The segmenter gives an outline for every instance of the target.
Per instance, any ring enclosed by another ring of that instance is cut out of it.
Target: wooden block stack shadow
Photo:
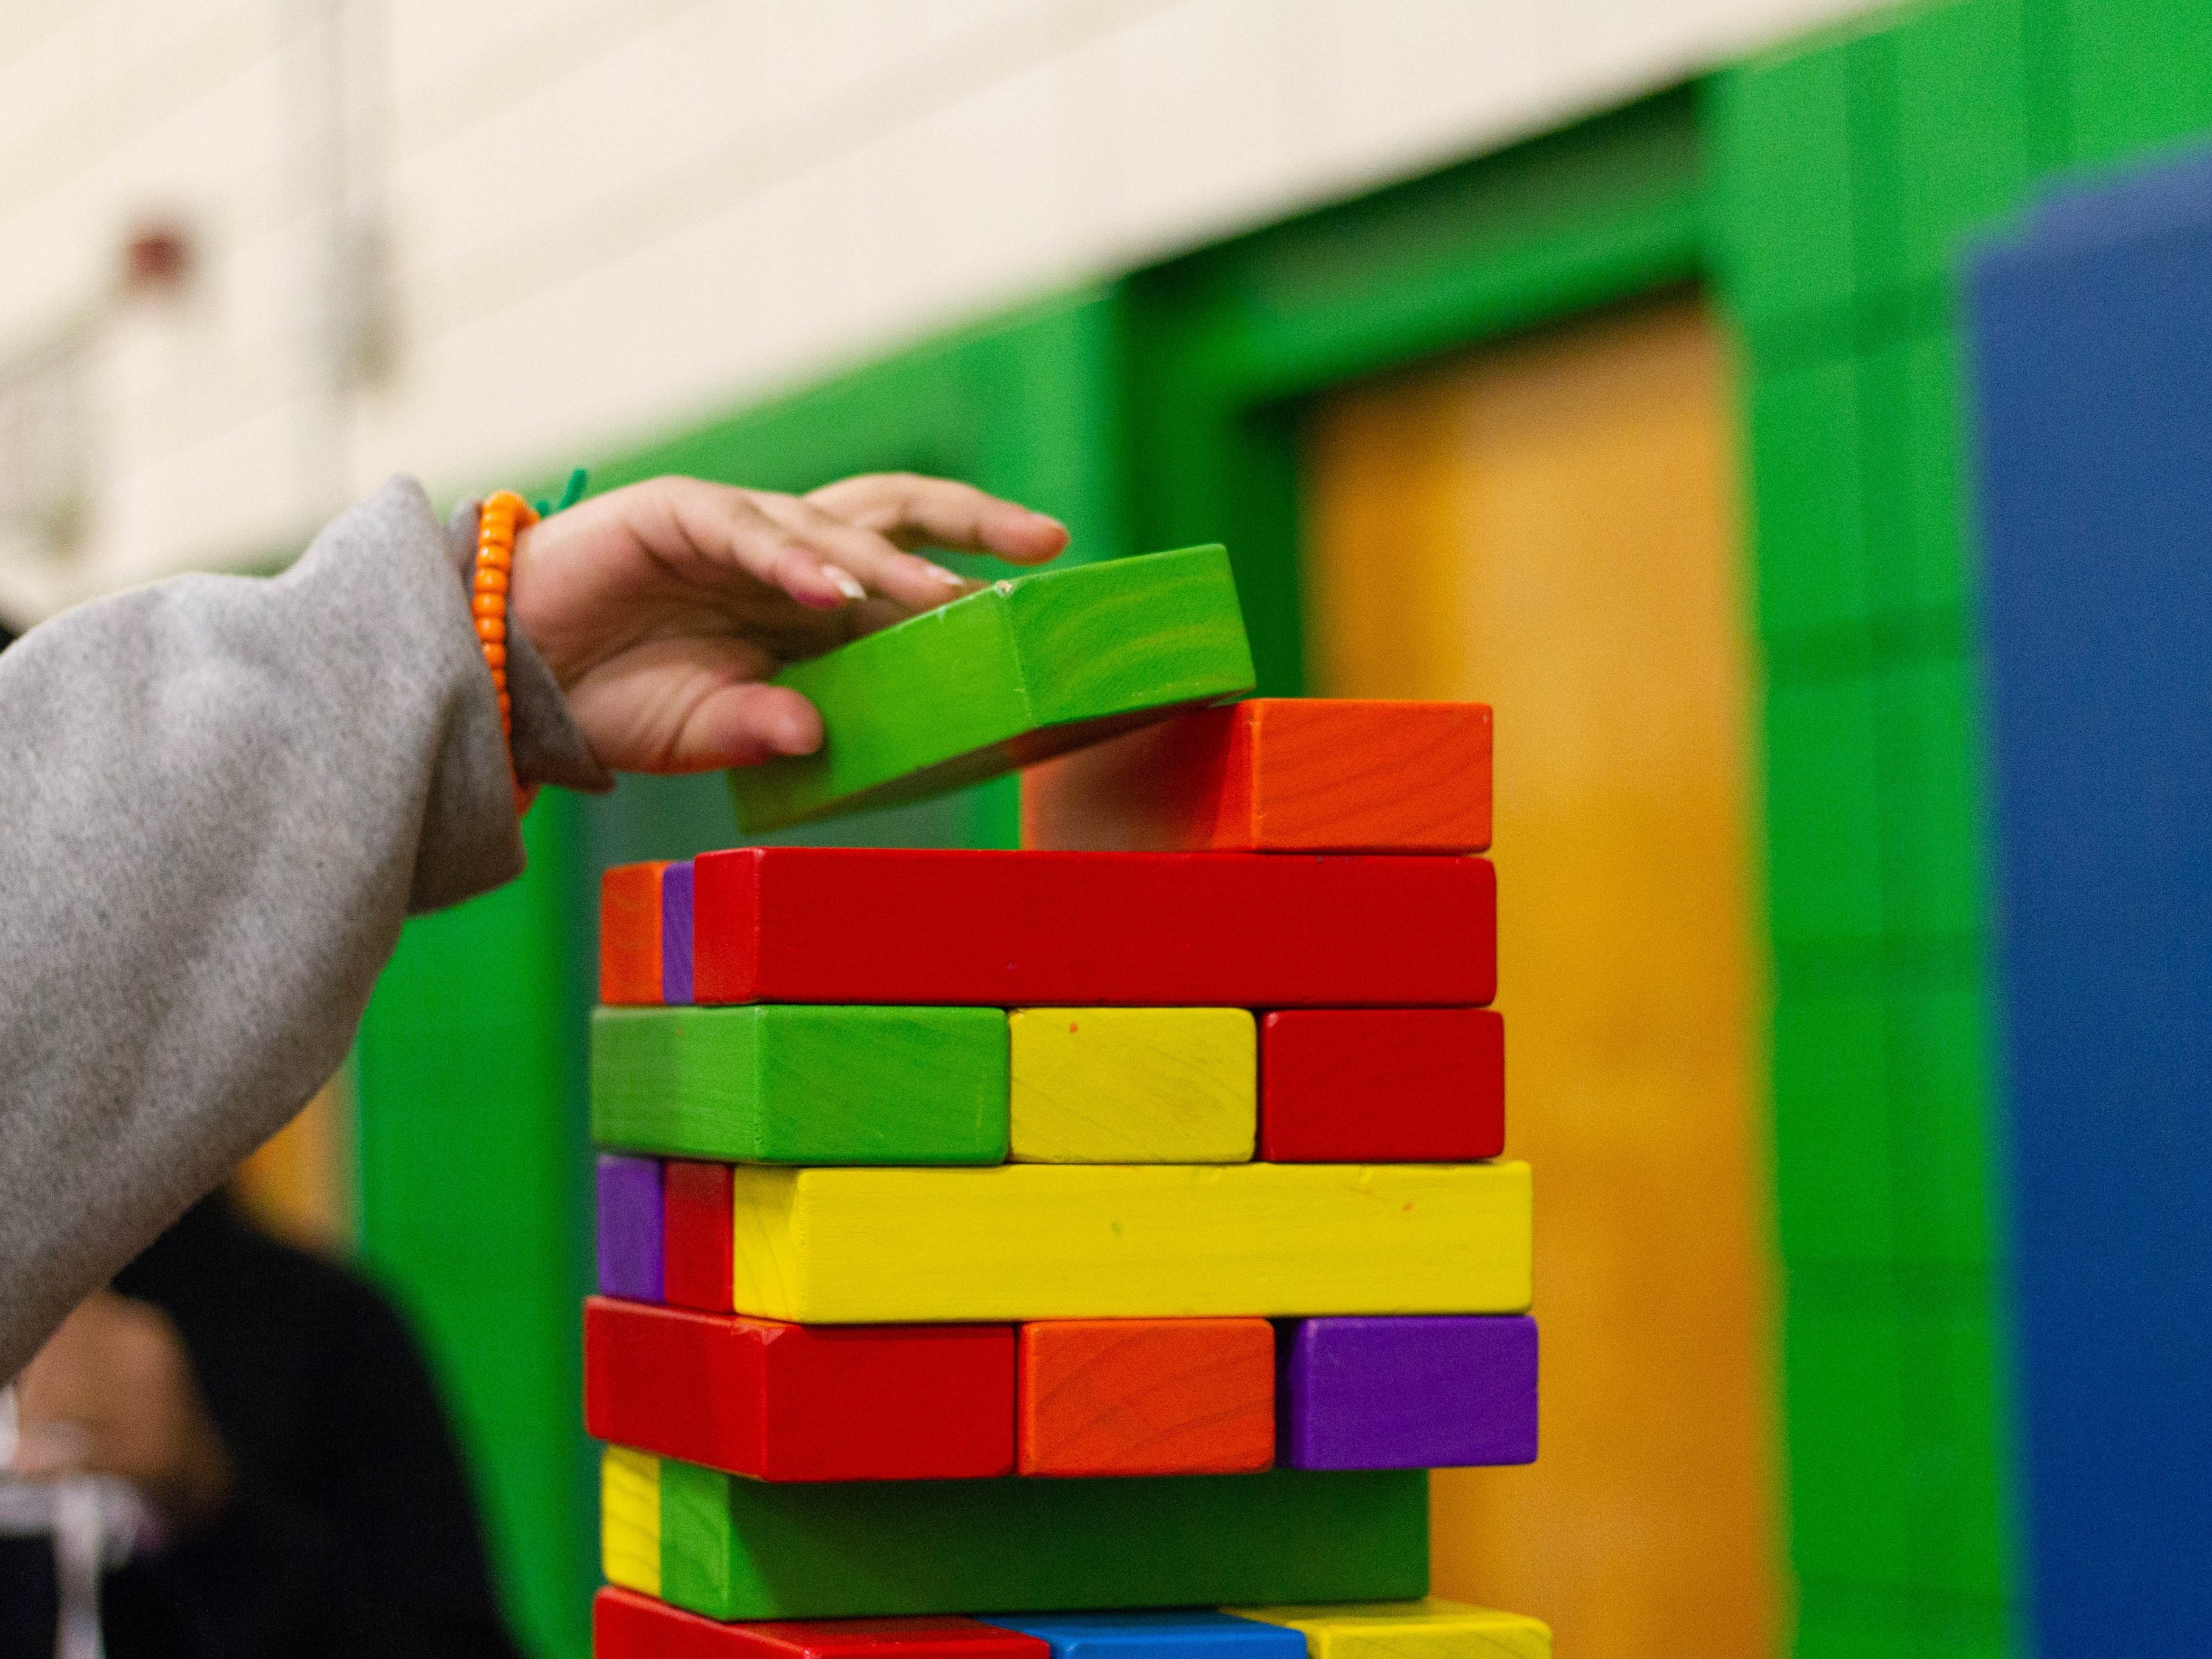
[[[585,1309],[586,1426],[605,1443],[599,1659],[729,1655],[1036,1659],[1445,1659],[1549,1655],[1540,1623],[1428,1599],[1427,1469],[1534,1458],[1537,1382],[1528,1169],[1503,1161],[1503,1030],[1498,1015],[1486,707],[1265,701],[1204,707],[1250,688],[1241,623],[1219,550],[1198,550],[1005,583],[809,666],[830,739],[805,775],[740,784],[740,821],[755,830],[954,784],[1043,755],[1019,853],[750,848],[606,872],[592,1069],[602,1291]],[[982,720],[842,741],[885,705],[909,710],[941,693],[948,640],[983,655]]]

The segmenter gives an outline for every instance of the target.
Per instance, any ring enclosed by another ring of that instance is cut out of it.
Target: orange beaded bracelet
[[[538,521],[539,514],[525,499],[510,490],[493,492],[482,504],[471,580],[471,609],[475,629],[495,689],[503,737],[507,740],[512,775],[512,707],[507,673],[508,598],[516,538],[520,531]],[[517,814],[526,811],[535,793],[515,781]]]

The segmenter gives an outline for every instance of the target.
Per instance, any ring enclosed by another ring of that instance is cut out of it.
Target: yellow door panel
[[[1493,702],[1501,982],[1508,1050],[1507,1154],[1533,1164],[1538,1194],[1534,1310],[1542,1335],[1541,1455],[1533,1468],[1448,1472],[1434,1481],[1436,1593],[1537,1615],[1579,1659],[1676,1656],[1688,1629],[1703,1659],[1768,1653],[1778,1629],[1768,1155],[1756,1079],[1765,967],[1755,950],[1747,728],[1751,685],[1737,556],[1729,370],[1717,328],[1697,301],[1683,297],[1589,319],[1323,400],[1308,428],[1305,573],[1310,690],[1332,696],[1479,699]]]

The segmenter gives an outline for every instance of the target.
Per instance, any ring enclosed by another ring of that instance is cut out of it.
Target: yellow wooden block
[[[1243,1162],[1252,1158],[1256,1134],[1256,1040],[1254,1017],[1243,1008],[1030,1008],[1011,1013],[1011,1159],[1015,1162],[1069,1164],[1191,1164]]]
[[[1297,1629],[1306,1636],[1309,1659],[1550,1659],[1553,1640],[1548,1626],[1531,1618],[1431,1597],[1420,1601],[1225,1608],[1237,1616]]]
[[[733,1303],[738,1312],[790,1321],[829,1323],[1338,1314],[1500,1313],[1526,1310],[1531,1298],[1531,1179],[1527,1164],[1455,1165],[1021,1165],[924,1169],[738,1167],[734,1171]]]
[[[660,1591],[660,1526],[659,1479],[660,1461],[658,1456],[611,1444],[604,1451],[602,1467],[602,1553],[604,1574],[611,1583],[658,1598]]]

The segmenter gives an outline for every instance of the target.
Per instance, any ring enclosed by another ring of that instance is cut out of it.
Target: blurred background
[[[1445,1474],[1434,1487],[1437,1589],[1551,1619],[1565,1654],[1996,1657],[2023,1644],[2008,1327],[1991,1195],[1990,937],[1963,258],[2055,180],[2094,179],[2212,127],[2212,21],[2157,0],[1683,0],[1663,5],[1372,0],[16,0],[0,36],[0,623],[18,632],[76,602],[185,569],[279,570],[333,512],[402,471],[441,499],[590,470],[594,489],[665,470],[792,489],[861,469],[961,475],[1062,517],[1082,560],[1220,538],[1231,545],[1265,691],[1494,702],[1505,1008],[1515,1042],[1509,1150],[1537,1165],[1546,1449],[1534,1469]],[[599,867],[732,842],[720,781],[702,778],[538,804],[524,882],[408,930],[344,1074],[240,1179],[270,1226],[363,1263],[415,1320],[461,1431],[507,1607],[533,1652],[580,1656],[597,1564],[576,1339],[591,1252],[580,1065]],[[1008,785],[839,827],[856,841],[1012,845],[1016,795]]]

